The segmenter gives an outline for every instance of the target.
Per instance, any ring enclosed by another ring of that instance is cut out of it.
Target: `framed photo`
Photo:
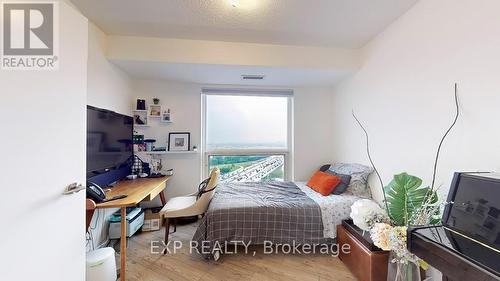
[[[134,111],[133,112],[133,116],[134,126],[147,126],[148,124],[148,115],[147,111],[143,110],[136,110]]]
[[[136,100],[136,110],[146,110],[146,103],[145,99],[139,98],[137,99]]]
[[[168,151],[189,151],[190,145],[190,133],[188,132],[171,132],[173,133],[169,133],[168,146]]]
[[[164,111],[166,112],[162,113],[161,120],[162,122],[166,123],[170,123],[172,122],[171,117],[171,113]]]
[[[159,105],[150,105],[149,108],[149,116],[152,117],[160,117],[161,115],[161,106]]]

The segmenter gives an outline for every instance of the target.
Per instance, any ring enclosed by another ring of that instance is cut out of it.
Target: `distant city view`
[[[280,96],[255,96],[207,95],[206,100],[206,149],[208,153],[212,152],[217,153],[221,151],[230,155],[215,155],[209,156],[209,168],[219,167],[221,171],[221,182],[255,182],[275,180],[284,181],[284,155],[270,155],[273,151],[288,149],[288,98]],[[238,155],[239,151],[247,151],[249,150],[257,150],[269,155]]]
[[[221,182],[254,182],[269,181],[273,180],[282,181],[284,180],[284,155],[278,155],[266,156],[258,155],[246,155],[242,156],[209,156],[209,168],[211,169],[215,167],[219,168],[221,172]]]

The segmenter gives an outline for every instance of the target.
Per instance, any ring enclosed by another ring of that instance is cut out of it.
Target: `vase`
[[[418,265],[414,262],[410,262],[404,263],[396,261],[392,263],[393,257],[391,253],[389,259],[388,270],[387,281],[421,281],[420,269]]]

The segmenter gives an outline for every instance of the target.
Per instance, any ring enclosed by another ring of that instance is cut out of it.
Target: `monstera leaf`
[[[389,215],[392,221],[398,226],[408,226],[413,224],[414,218],[421,209],[428,196],[432,196],[434,201],[437,201],[437,196],[434,200],[435,194],[430,194],[430,187],[421,187],[422,183],[421,179],[415,176],[410,175],[406,173],[400,173],[402,174],[395,175],[394,178],[384,189],[386,196]]]

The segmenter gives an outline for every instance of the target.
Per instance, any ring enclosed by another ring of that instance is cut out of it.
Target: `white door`
[[[0,146],[1,150],[0,169],[0,280],[26,280],[77,281],[84,280],[85,268],[84,192],[71,195],[61,195],[66,185],[75,182],[85,184],[86,100],[87,44],[87,20],[72,8],[61,2],[59,6],[59,69],[52,71],[26,71],[0,70]]]

